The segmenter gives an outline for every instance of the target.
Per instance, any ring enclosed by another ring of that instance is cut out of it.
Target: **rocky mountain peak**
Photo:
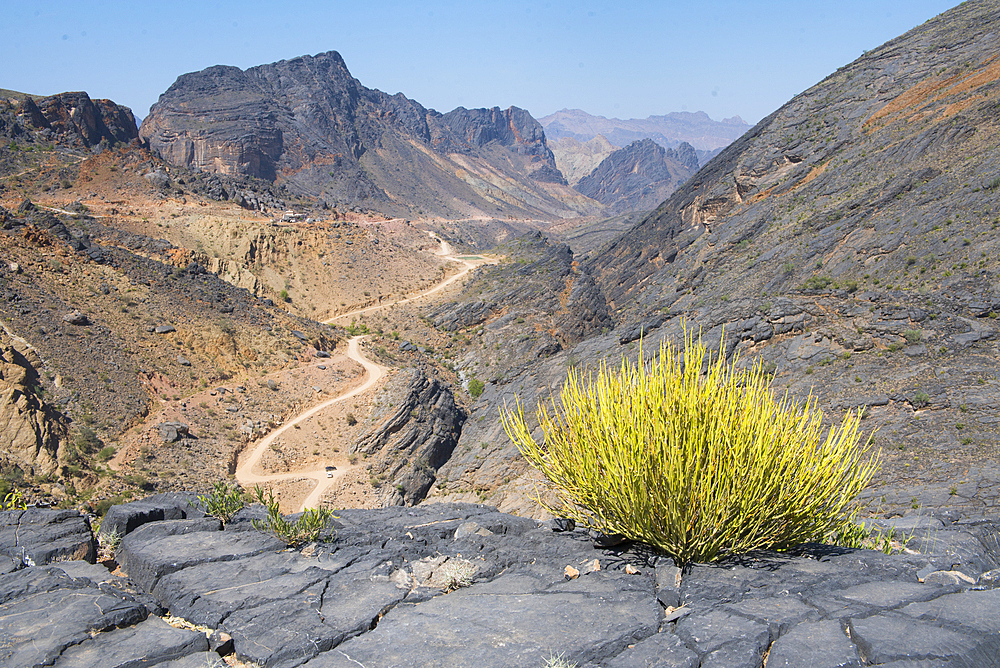
[[[671,192],[690,177],[697,168],[697,158],[692,147],[686,144],[680,153],[672,149],[666,149],[651,139],[646,138],[631,143],[627,146],[612,153],[599,164],[592,173],[579,181],[575,186],[578,191],[609,206],[615,213],[654,208]],[[685,162],[678,159],[683,154]]]
[[[218,66],[179,77],[151,109],[140,130],[152,150],[172,164],[223,174],[244,174],[287,184],[291,191],[333,204],[356,204],[401,214],[413,209],[449,213],[454,205],[466,216],[469,206],[491,213],[500,208],[564,216],[574,193],[541,189],[537,182],[566,186],[546,142],[543,128],[528,112],[517,107],[467,110],[463,107],[442,115],[401,94],[391,95],[364,86],[352,76],[337,51],[309,55],[246,69]],[[498,171],[514,188],[499,198],[486,183]],[[453,154],[464,156],[452,167],[445,167]]]

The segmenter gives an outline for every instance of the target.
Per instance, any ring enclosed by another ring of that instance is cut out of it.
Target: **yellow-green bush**
[[[782,549],[826,537],[842,526],[858,493],[866,486],[877,468],[878,454],[868,459],[859,429],[860,415],[851,413],[823,436],[822,416],[812,396],[804,403],[772,396],[768,375],[759,364],[741,371],[720,356],[713,360],[699,338],[686,331],[684,352],[664,343],[648,365],[624,360],[617,372],[602,365],[596,374],[570,371],[561,393],[561,406],[540,404],[536,413],[545,441],[537,444],[529,431],[519,399],[515,409],[501,412],[505,430],[529,462],[545,476],[558,501],[545,506],[552,512],[599,531],[618,533],[655,546],[679,562],[707,561],[760,548]]]

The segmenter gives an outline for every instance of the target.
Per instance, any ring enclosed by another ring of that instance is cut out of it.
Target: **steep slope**
[[[574,187],[581,193],[604,204],[616,214],[633,211],[653,209],[696,171],[698,164],[693,147],[683,142],[677,150],[664,148],[650,139],[642,139],[612,153],[599,164],[590,174],[579,181]]]
[[[524,216],[567,217],[599,211],[600,207],[571,191],[558,171],[540,125],[525,111],[517,108],[468,110],[460,108],[443,115],[399,94],[391,95],[365,87],[351,76],[340,54],[329,52],[242,70],[222,65],[180,76],[151,109],[139,132],[153,150],[172,164],[227,174],[241,173],[287,184],[292,191],[336,205],[360,205],[392,214],[472,217],[502,213]]]
[[[530,512],[531,478],[494,419],[497,407],[517,394],[528,409],[559,387],[567,366],[635,355],[640,333],[648,350],[681,334],[682,320],[701,331],[711,346],[748,364],[758,359],[773,376],[776,387],[802,399],[812,393],[832,421],[849,408],[865,411],[864,429],[883,451],[884,467],[868,496],[871,512],[933,512],[947,521],[1000,509],[1000,437],[998,433],[1000,309],[1000,149],[996,142],[1000,96],[1000,2],[967,2],[871,52],[799,95],[723,151],[643,221],[601,250],[582,269],[597,280],[617,325],[615,331],[590,338],[512,378],[496,379],[472,409],[455,457],[441,473],[450,482],[435,492],[451,499],[476,498]],[[475,443],[490,444],[473,453]]]
[[[1000,65],[996,54],[1000,41],[989,31],[998,17],[996,2],[969,2],[878,48],[792,100],[720,154],[646,220],[609,247],[592,265],[612,302],[622,311],[637,307],[641,295],[669,308],[728,293],[732,298],[795,291],[810,281],[898,291],[911,300],[929,294],[978,293],[976,302],[995,287],[995,199],[993,195],[1000,153],[994,141],[998,121],[993,109],[1000,94]],[[691,287],[703,294],[684,296]]]
[[[591,115],[579,109],[564,109],[539,119],[550,139],[569,137],[585,142],[600,134],[614,145],[623,146],[640,139],[650,138],[666,148],[675,148],[682,142],[688,142],[700,152],[710,152],[727,145],[748,130],[750,126],[737,116],[716,122],[703,112],[676,112],[639,119],[617,119]]]

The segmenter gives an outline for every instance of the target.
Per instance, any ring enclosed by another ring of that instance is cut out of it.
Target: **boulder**
[[[90,324],[88,316],[80,311],[71,311],[63,316],[63,321],[69,324],[80,326],[84,326]]]
[[[184,493],[164,493],[140,500],[113,506],[108,510],[101,523],[100,534],[108,534],[115,532],[123,538],[139,527],[149,522],[168,520],[194,519],[207,517],[200,507],[196,495]]]
[[[0,553],[30,565],[41,565],[64,560],[81,560],[94,563],[96,555],[96,543],[92,534],[88,518],[75,510],[57,510],[37,508],[31,508],[24,510],[0,511]]]
[[[189,425],[181,422],[165,422],[157,425],[160,436],[164,443],[172,443],[190,436]]]

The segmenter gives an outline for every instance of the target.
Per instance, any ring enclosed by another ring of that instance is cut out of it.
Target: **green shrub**
[[[252,525],[259,531],[271,533],[291,547],[296,547],[318,540],[323,532],[329,527],[335,517],[330,509],[306,509],[294,522],[287,519],[280,513],[278,501],[270,490],[266,494],[260,486],[255,486],[254,493],[258,501],[266,507],[268,514],[266,520],[253,520]]]
[[[822,290],[834,283],[833,279],[828,276],[821,276],[812,276],[806,280],[806,281],[803,285],[803,290]]]
[[[200,506],[205,513],[220,520],[225,524],[240,510],[247,505],[246,494],[237,486],[231,486],[222,481],[216,481],[213,485],[213,491],[207,495],[201,495],[197,497]]]
[[[847,413],[842,424],[822,435],[822,414],[811,396],[803,405],[786,396],[776,400],[770,390],[768,376],[758,361],[750,370],[740,370],[720,356],[713,360],[701,341],[686,331],[683,352],[665,343],[648,366],[623,359],[618,373],[602,365],[595,376],[570,370],[561,393],[561,406],[539,404],[536,414],[545,440],[540,444],[533,439],[520,405],[501,412],[504,429],[528,461],[541,472],[558,498],[554,503],[539,502],[555,515],[574,519],[583,526],[649,543],[681,563],[707,561],[760,548],[784,549],[805,542],[821,540],[844,525],[854,499],[876,472],[878,455],[866,460],[857,413]]]
[[[479,398],[484,393],[485,385],[481,379],[474,378],[469,381],[468,391],[470,396],[475,399]]]
[[[902,335],[908,343],[912,344],[916,344],[921,340],[922,336],[922,331],[920,330],[908,329],[903,331]]]

